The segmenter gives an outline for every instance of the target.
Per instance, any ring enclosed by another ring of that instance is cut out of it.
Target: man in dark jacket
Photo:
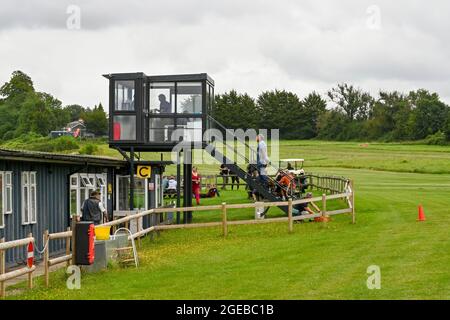
[[[82,214],[81,221],[93,221],[95,225],[101,224],[103,219],[102,220],[103,214],[106,214],[106,210],[100,200],[100,192],[96,191],[92,191],[89,198],[84,201],[81,208]]]

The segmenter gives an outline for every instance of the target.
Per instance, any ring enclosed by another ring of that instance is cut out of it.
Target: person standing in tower
[[[266,186],[267,186],[268,179],[267,174],[267,167],[270,161],[269,160],[267,153],[267,146],[264,140],[264,136],[262,134],[258,134],[256,138],[257,144],[258,142],[257,153],[257,169],[259,173],[259,177],[262,184]]]

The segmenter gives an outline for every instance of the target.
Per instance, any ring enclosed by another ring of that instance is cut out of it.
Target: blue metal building
[[[0,149],[0,237],[8,241],[24,238],[31,232],[35,238],[37,249],[42,250],[44,244],[42,239],[44,231],[48,229],[50,233],[65,231],[71,222],[71,214],[79,213],[81,204],[89,195],[92,190],[100,190],[109,215],[115,210],[128,210],[130,202],[129,165],[128,161],[107,157],[57,154],[38,152]],[[136,190],[141,190],[141,202],[135,200],[134,207],[148,209],[162,205],[161,176],[165,166],[171,162],[155,161],[136,163],[151,166],[151,177],[147,179],[135,179],[135,199],[138,199]],[[26,259],[25,248],[7,250],[6,263],[10,266],[23,263]],[[50,249],[50,254],[56,254],[65,248],[64,240],[51,242]],[[150,222],[144,220],[144,226],[148,226]],[[42,258],[35,253],[36,259]]]

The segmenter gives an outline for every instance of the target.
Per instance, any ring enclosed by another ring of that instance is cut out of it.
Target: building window
[[[93,175],[93,177],[95,180],[95,182],[96,190],[100,191],[101,195],[101,201],[106,209],[107,203],[107,184],[106,173],[105,175],[95,174],[97,175]]]
[[[7,214],[12,214],[13,209],[12,206],[13,201],[12,200],[12,172],[8,171],[10,172],[4,172],[4,190],[5,194],[4,199],[4,213]]]
[[[4,227],[4,214],[12,214],[12,171],[0,171],[0,228]]]
[[[84,201],[89,198],[91,191],[97,190],[101,192],[101,201],[106,208],[107,204],[107,178],[106,173],[102,174],[91,174],[81,173],[79,174],[75,174],[70,177],[70,211],[71,215],[81,215],[81,208]]]
[[[177,85],[177,113],[192,114],[202,114],[202,82],[178,82]]]
[[[136,140],[136,115],[119,115],[113,117],[113,140],[117,141],[122,140]]]
[[[177,118],[177,130],[172,135],[172,140],[177,141],[181,140],[185,141],[196,142],[201,142],[203,137],[202,130],[202,118]]]
[[[154,142],[165,142],[172,141],[172,135],[175,129],[175,123],[173,118],[163,118],[157,117],[159,118],[149,118],[149,141]]]
[[[115,81],[115,111],[135,111],[135,85],[134,81]]]
[[[78,207],[79,189],[79,174],[75,174],[70,177],[70,213],[73,217],[73,215],[78,215],[79,213]]]
[[[24,225],[29,224],[33,224],[37,223],[37,203],[36,190],[37,186],[36,181],[36,172],[22,172],[22,182],[21,180],[22,188],[22,224]]]
[[[170,114],[175,112],[175,85],[173,82],[169,82],[165,83],[164,82],[160,83],[150,83],[150,95],[149,99],[150,109],[150,113],[155,114]]]

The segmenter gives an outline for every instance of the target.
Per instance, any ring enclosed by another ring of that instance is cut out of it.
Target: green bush
[[[15,139],[9,141],[3,145],[8,148],[15,149],[48,152],[57,152],[75,150],[79,149],[79,145],[76,139],[70,136],[64,136],[56,138],[43,137],[39,135],[34,133],[25,134]]]
[[[14,133],[13,131],[9,131],[7,132],[3,135],[2,140],[6,141],[10,140],[14,138]]]
[[[63,136],[52,140],[53,147],[53,151],[58,151],[75,150],[79,149],[79,145],[76,139],[70,136]]]
[[[80,151],[80,154],[91,155],[95,154],[98,150],[98,146],[94,144],[89,143],[81,147]]]
[[[447,145],[448,143],[446,136],[443,132],[439,131],[435,133],[435,134],[427,136],[425,139],[425,143],[429,145]]]

